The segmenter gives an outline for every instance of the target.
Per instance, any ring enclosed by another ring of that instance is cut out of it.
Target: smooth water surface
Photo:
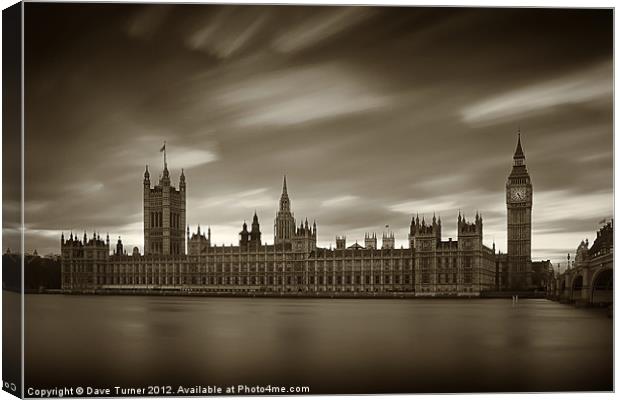
[[[27,295],[26,301],[25,341],[26,349],[26,386],[93,385],[110,387],[116,385],[308,385],[313,393],[353,393],[612,390],[613,336],[612,320],[602,310],[582,309],[545,300],[521,300],[517,306],[504,299],[446,300],[406,300],[304,299],[100,296]]]

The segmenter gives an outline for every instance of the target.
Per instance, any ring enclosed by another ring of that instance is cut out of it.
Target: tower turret
[[[387,235],[384,231],[382,238],[382,249],[394,249],[395,247],[395,240],[394,233],[392,232],[388,232]]]
[[[279,203],[279,209],[276,215],[274,226],[274,243],[277,245],[287,243],[292,243],[292,240],[295,235],[295,228],[296,224],[291,208],[289,196],[287,190],[287,181],[285,175],[283,179],[282,192]]]
[[[144,174],[143,189],[143,223],[144,245],[144,251],[145,255],[150,253],[152,248],[150,239],[151,229],[154,225],[154,213],[151,209],[151,202],[150,197],[151,191],[150,178],[150,174],[148,169],[148,165],[146,165]]]
[[[377,240],[376,235],[374,232],[371,234],[367,233],[365,234],[365,238],[364,245],[366,249],[377,249]]]
[[[150,175],[147,165],[144,175],[144,191],[143,195],[144,209],[144,255],[157,254],[165,255],[174,254],[185,254],[186,250],[186,184],[184,170],[181,171],[178,190],[171,184],[169,171],[167,167],[166,146],[165,141],[163,146],[160,150],[163,154],[163,173],[158,184],[151,188]]]
[[[247,247],[249,243],[250,234],[247,229],[247,224],[244,220],[244,222],[242,226],[242,230],[239,235],[240,235],[240,246],[243,247]],[[197,233],[200,235],[200,232]]]
[[[120,236],[119,235],[118,240],[116,246],[116,250],[115,255],[119,256],[123,255],[123,246],[122,241]]]
[[[176,214],[174,223],[176,224],[181,231],[186,227],[186,179],[184,174],[184,170],[182,168],[179,183],[179,195],[180,199],[179,210],[178,214]],[[185,243],[182,238],[183,238],[181,233],[181,238],[182,242],[178,245],[181,247],[181,253],[184,254],[185,252]]]
[[[512,169],[506,183],[507,229],[508,271],[507,284],[510,289],[519,290],[526,290],[532,288],[531,243],[531,215],[533,195],[533,189],[526,165],[526,160],[521,141],[519,129],[517,144],[513,159]]]
[[[253,218],[251,231],[250,234],[250,240],[253,248],[257,248],[257,247],[261,246],[261,238],[260,225],[258,219],[258,217],[256,211],[255,212]]]

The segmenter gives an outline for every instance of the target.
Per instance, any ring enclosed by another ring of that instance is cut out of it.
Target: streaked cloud
[[[388,207],[392,211],[393,211],[409,215],[422,214],[430,214],[438,212],[444,212],[451,211],[459,207],[458,203],[454,200],[450,200],[445,198],[436,198],[432,200],[428,199],[422,200],[410,201],[394,204]]]
[[[600,100],[611,102],[613,90],[612,82],[613,72],[613,64],[609,62],[604,62],[588,69],[547,82],[534,84],[523,88],[510,91],[476,103],[461,110],[461,115],[465,123],[471,124],[498,123],[504,121],[527,117],[531,114],[538,114],[545,113],[548,109],[558,106]]]
[[[186,169],[209,163],[217,160],[218,158],[217,154],[212,151],[199,149],[179,148],[175,148],[168,158],[170,165],[174,165],[175,168],[184,168]]]
[[[264,207],[272,207],[277,201],[277,199],[266,192],[267,188],[259,188],[246,191],[221,195],[212,196],[198,204],[198,208],[212,208],[221,207],[222,209],[239,207],[245,209],[254,209]]]
[[[160,4],[143,10],[132,18],[127,28],[127,33],[132,37],[144,39],[149,39],[155,34],[164,22],[172,9],[171,5]]]
[[[351,195],[344,195],[346,196],[341,196],[328,199],[321,202],[322,207],[335,207],[350,206],[360,197]]]
[[[355,79],[344,66],[334,63],[328,63],[319,65],[311,65],[300,68],[281,70],[261,76],[257,76],[229,86],[215,98],[224,107],[235,107],[240,114],[234,123],[243,126],[274,125],[292,125],[375,110],[387,106],[390,102],[386,96],[372,92],[364,85]]]
[[[268,20],[270,16],[268,12],[261,12],[256,9],[223,8],[202,27],[193,33],[187,38],[186,43],[191,49],[203,51],[222,59],[225,59],[236,54],[240,50],[249,43]]]
[[[373,9],[369,7],[333,7],[303,22],[299,25],[287,30],[273,41],[273,45],[279,52],[295,52],[314,45],[350,28],[355,25],[371,17],[374,13]]]
[[[549,223],[565,221],[568,219],[590,219],[594,223],[604,218],[610,217],[613,213],[613,192],[609,191],[604,191],[589,193],[576,193],[572,190],[566,189],[567,190],[545,191],[534,194],[534,202],[540,204],[537,206],[535,223],[541,226],[548,226]],[[580,204],[577,209],[575,204]]]

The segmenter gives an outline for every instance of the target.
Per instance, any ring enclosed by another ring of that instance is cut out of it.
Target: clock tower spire
[[[506,187],[507,221],[508,278],[507,284],[510,289],[517,290],[526,290],[532,287],[531,244],[531,216],[533,191],[529,174],[527,170],[525,156],[521,143],[521,135],[519,130],[516,150],[514,154],[512,170],[507,180]]]

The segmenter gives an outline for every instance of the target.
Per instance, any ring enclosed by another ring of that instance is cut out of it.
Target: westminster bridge
[[[555,274],[549,285],[549,296],[562,302],[574,303],[578,305],[608,305],[613,303],[613,220],[602,227],[597,233],[597,237],[590,248],[587,239],[581,242],[577,249],[575,259],[572,264],[568,261],[569,268],[561,274]]]

